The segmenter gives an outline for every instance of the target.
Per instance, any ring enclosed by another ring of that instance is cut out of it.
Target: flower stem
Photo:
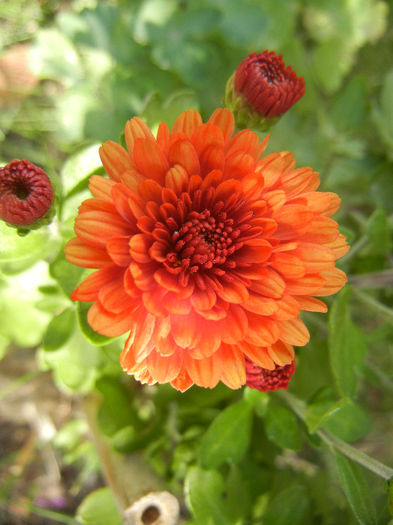
[[[316,433],[331,449],[336,450],[340,452],[350,459],[354,461],[386,480],[393,476],[393,468],[390,467],[382,463],[350,445],[331,433],[323,429],[319,429]],[[292,394],[283,390],[279,392],[280,397],[286,401],[286,402],[303,422],[305,422],[306,404],[301,400],[297,398]]]
[[[370,295],[360,291],[356,288],[353,289],[354,294],[356,294],[357,298],[369,306],[377,312],[383,315],[388,321],[393,322],[393,310],[387,306],[381,303],[372,297]]]
[[[393,270],[390,269],[377,272],[367,273],[349,276],[349,282],[355,286],[359,288],[383,288],[393,285]]]

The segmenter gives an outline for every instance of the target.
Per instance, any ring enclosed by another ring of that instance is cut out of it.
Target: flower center
[[[166,261],[169,266],[186,268],[191,272],[197,272],[200,268],[209,269],[216,265],[221,265],[226,262],[227,258],[235,251],[236,247],[234,241],[241,232],[233,229],[234,222],[232,218],[228,218],[227,213],[222,211],[213,216],[209,210],[206,209],[201,212],[193,211],[189,214],[188,219],[179,230],[173,232],[171,239],[173,249],[167,254]]]
[[[263,76],[266,81],[271,84],[277,84],[285,79],[285,78],[281,70],[275,63],[270,61],[271,62],[258,63],[258,68],[260,72]]]

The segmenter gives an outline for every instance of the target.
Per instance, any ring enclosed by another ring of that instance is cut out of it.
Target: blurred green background
[[[16,158],[26,158],[43,167],[54,179],[59,197],[58,217],[51,226],[19,239],[13,229],[0,225],[0,389],[2,433],[0,524],[89,523],[93,525],[118,525],[120,519],[109,492],[94,493],[71,519],[86,493],[104,483],[99,474],[99,460],[88,438],[86,421],[78,401],[83,395],[101,395],[98,428],[118,453],[140,451],[171,490],[187,503],[182,512],[190,525],[386,524],[389,519],[387,496],[381,479],[336,460],[321,444],[316,431],[325,428],[387,464],[393,464],[393,345],[392,241],[393,221],[393,8],[384,0],[148,0],[122,1],[70,0],[2,0],[0,7],[0,160],[2,165]],[[353,248],[338,264],[347,272],[351,285],[335,299],[329,298],[330,316],[309,314],[304,318],[311,331],[311,344],[298,351],[299,363],[290,391],[307,405],[304,422],[294,416],[281,397],[231,391],[222,386],[210,391],[194,388],[182,395],[165,386],[142,389],[120,371],[118,357],[123,340],[110,341],[91,332],[86,323],[86,309],[74,306],[68,297],[83,272],[64,261],[63,244],[71,235],[78,204],[88,196],[87,181],[91,172],[101,173],[97,145],[108,139],[119,141],[125,122],[134,115],[142,116],[154,130],[162,119],[170,125],[181,111],[196,107],[205,120],[222,102],[226,81],[247,54],[267,49],[275,51],[305,79],[306,95],[272,128],[268,151],[289,150],[295,154],[298,166],[310,165],[321,174],[321,190],[337,192],[343,200],[337,219]],[[56,509],[35,499],[44,489],[40,477],[49,468],[44,457],[53,452],[61,475],[56,478],[60,493],[67,493],[68,502]],[[224,428],[235,445],[217,455],[216,447]],[[53,425],[50,439],[41,439],[38,413]],[[232,421],[243,416],[242,432]],[[26,399],[34,403],[36,414],[26,407]],[[25,458],[23,468],[11,470]],[[39,440],[29,445],[32,434]]]

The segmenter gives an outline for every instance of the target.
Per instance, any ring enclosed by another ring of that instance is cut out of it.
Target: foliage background
[[[63,421],[54,421],[55,432],[48,445],[61,465],[69,465],[75,478],[69,485],[75,506],[99,478],[89,485],[88,477],[99,472],[99,461],[86,433],[86,423],[78,399],[99,395],[98,430],[119,453],[141,452],[170,490],[186,503],[182,513],[188,524],[384,524],[389,522],[388,496],[381,478],[330,450],[320,437],[327,430],[384,463],[393,465],[393,348],[392,239],[393,217],[393,72],[391,58],[393,43],[393,7],[383,0],[174,0],[99,1],[93,0],[4,0],[0,6],[0,159],[3,165],[15,158],[26,158],[43,167],[56,183],[59,196],[57,219],[50,226],[22,238],[3,224],[0,228],[0,350],[3,360],[1,399],[5,406],[11,395],[36,375],[44,381],[50,371],[57,389],[72,407]],[[162,119],[171,124],[179,112],[194,106],[206,118],[221,103],[226,80],[248,53],[267,49],[282,53],[286,62],[305,78],[307,94],[273,129],[268,151],[291,150],[300,166],[309,165],[321,173],[321,190],[338,192],[343,201],[337,219],[353,248],[339,263],[349,276],[350,285],[335,298],[329,298],[330,314],[304,315],[312,336],[309,346],[297,350],[297,370],[289,391],[292,397],[219,387],[209,392],[195,387],[183,395],[165,386],[143,388],[121,373],[117,360],[123,342],[94,335],[85,322],[86,308],[72,304],[68,296],[83,274],[64,260],[63,245],[70,236],[78,204],[87,196],[87,180],[90,173],[102,173],[96,148],[104,139],[118,140],[127,119],[139,114],[154,128]],[[9,472],[18,452],[14,450],[2,458],[4,488],[0,492],[5,520],[44,519],[49,523],[86,523],[111,525],[121,523],[110,491],[92,493],[71,518],[76,508],[57,509],[36,503],[39,483],[34,477],[22,496],[16,489],[18,476]],[[19,355],[35,357],[35,364],[29,373],[11,381],[6,366]],[[34,445],[42,453],[42,440]]]

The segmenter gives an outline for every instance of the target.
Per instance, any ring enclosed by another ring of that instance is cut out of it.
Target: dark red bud
[[[273,370],[264,369],[254,363],[246,357],[246,385],[251,388],[260,390],[264,392],[273,391],[280,389],[287,389],[292,376],[295,371],[295,361],[292,361],[290,364],[282,366],[278,366]]]
[[[32,225],[47,215],[50,211],[54,197],[54,193],[50,179],[43,170],[25,159],[13,161],[0,169],[0,218],[9,224],[19,227],[23,227]]]
[[[278,117],[283,114],[304,95],[305,91],[304,82],[302,77],[298,78],[296,73],[289,65],[287,68],[282,60],[282,55],[276,56],[275,51],[269,52],[266,50],[260,54],[252,53],[239,64],[234,76],[234,88],[236,92],[241,93],[251,107],[258,113],[266,118]]]

